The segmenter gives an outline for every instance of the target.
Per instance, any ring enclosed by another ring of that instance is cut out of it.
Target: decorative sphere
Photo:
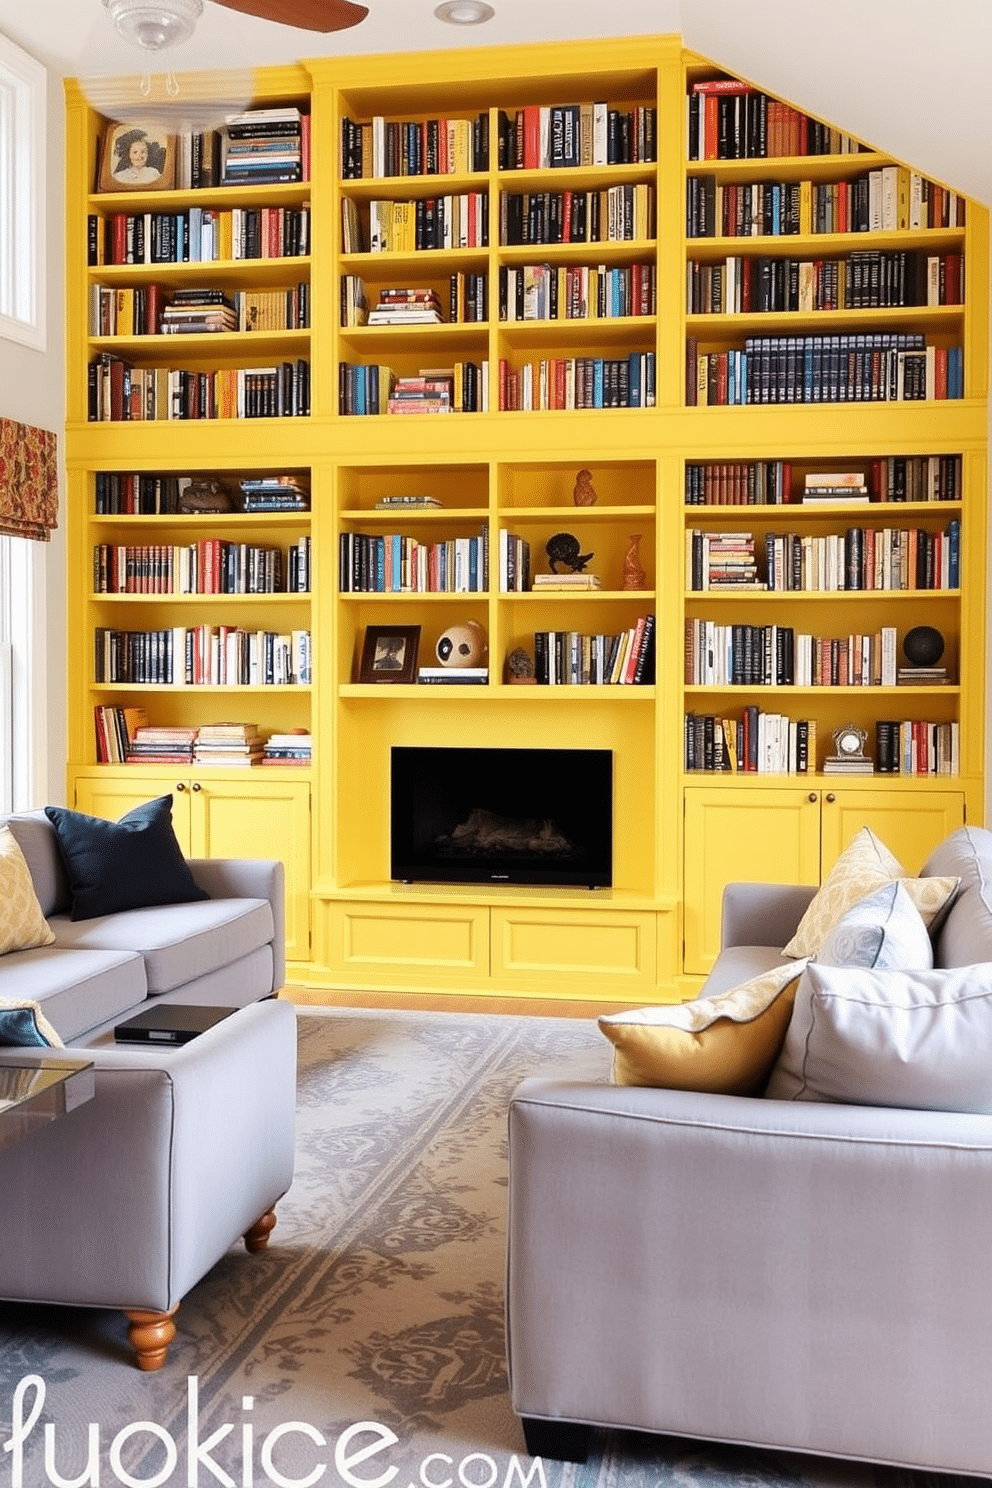
[[[936,666],[944,652],[944,639],[940,631],[933,627],[924,625],[915,627],[906,634],[903,641],[903,648],[907,661],[914,666]]]
[[[450,626],[440,637],[436,647],[436,654],[441,664],[446,667],[476,667],[482,665],[487,651],[487,639],[484,627],[476,620]]]

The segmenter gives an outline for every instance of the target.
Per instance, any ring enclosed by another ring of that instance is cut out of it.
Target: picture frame
[[[366,627],[358,682],[365,684],[393,683],[398,684],[411,684],[417,682],[417,667],[421,626],[371,625]]]
[[[156,123],[126,123],[116,122],[108,125],[104,131],[101,143],[98,191],[103,192],[144,192],[173,189],[175,181],[176,140]]]

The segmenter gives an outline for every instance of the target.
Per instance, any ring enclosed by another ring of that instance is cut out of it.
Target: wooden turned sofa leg
[[[148,1372],[159,1370],[164,1365],[170,1345],[176,1335],[175,1316],[178,1306],[168,1311],[158,1311],[139,1309],[125,1310],[124,1314],[128,1321],[128,1336],[136,1354],[136,1361],[139,1369]]]
[[[244,1235],[244,1244],[249,1253],[258,1253],[267,1247],[270,1234],[277,1221],[274,1209],[270,1209],[259,1218]]]

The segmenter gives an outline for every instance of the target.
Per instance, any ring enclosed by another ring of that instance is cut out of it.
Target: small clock
[[[853,725],[845,725],[833,731],[833,736],[836,754],[843,759],[864,759],[864,747],[867,737],[867,732]]]

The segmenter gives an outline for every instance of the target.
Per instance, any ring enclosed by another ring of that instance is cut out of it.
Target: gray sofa
[[[509,1116],[510,1164],[506,1342],[512,1395],[532,1454],[582,1459],[590,1423],[976,1475],[992,1474],[992,1419],[988,1411],[992,1293],[986,1283],[992,1115],[737,1096],[531,1077],[513,1095]],[[964,827],[933,852],[921,875],[961,877],[961,888],[933,941],[937,967],[964,967],[987,991],[992,957],[992,833]],[[725,897],[724,948],[704,993],[736,985],[756,971],[778,964],[814,890],[738,884]],[[753,945],[757,925],[770,943]]]
[[[0,1063],[24,1067],[81,1056],[93,1063],[94,1097],[0,1152],[0,1188],[9,1198],[0,1259],[0,1298],[22,1302],[120,1309],[140,1369],[160,1369],[177,1331],[175,1317],[181,1299],[242,1236],[249,1251],[264,1249],[275,1221],[274,1206],[293,1180],[297,1025],[293,1005],[275,999],[284,973],[282,864],[268,861],[195,861],[189,866],[211,898],[73,921],[53,831],[43,812],[4,817],[26,857],[37,894],[56,938],[54,944],[0,956],[0,998],[35,999],[68,1048],[0,1047]],[[183,1047],[125,1047],[114,1043],[113,1024],[155,999],[228,1006],[236,1011]]]
[[[70,894],[53,827],[42,810],[0,817],[0,825],[7,824],[25,855],[41,908],[56,937],[53,944],[0,956],[0,998],[25,998],[36,1001],[65,1043],[75,1045],[111,1042],[113,1026],[153,997],[172,1002],[241,1007],[271,995],[283,985],[285,965],[283,864],[270,860],[191,860],[189,866],[196,881],[211,897],[197,902],[162,905],[76,921],[70,919]]]

